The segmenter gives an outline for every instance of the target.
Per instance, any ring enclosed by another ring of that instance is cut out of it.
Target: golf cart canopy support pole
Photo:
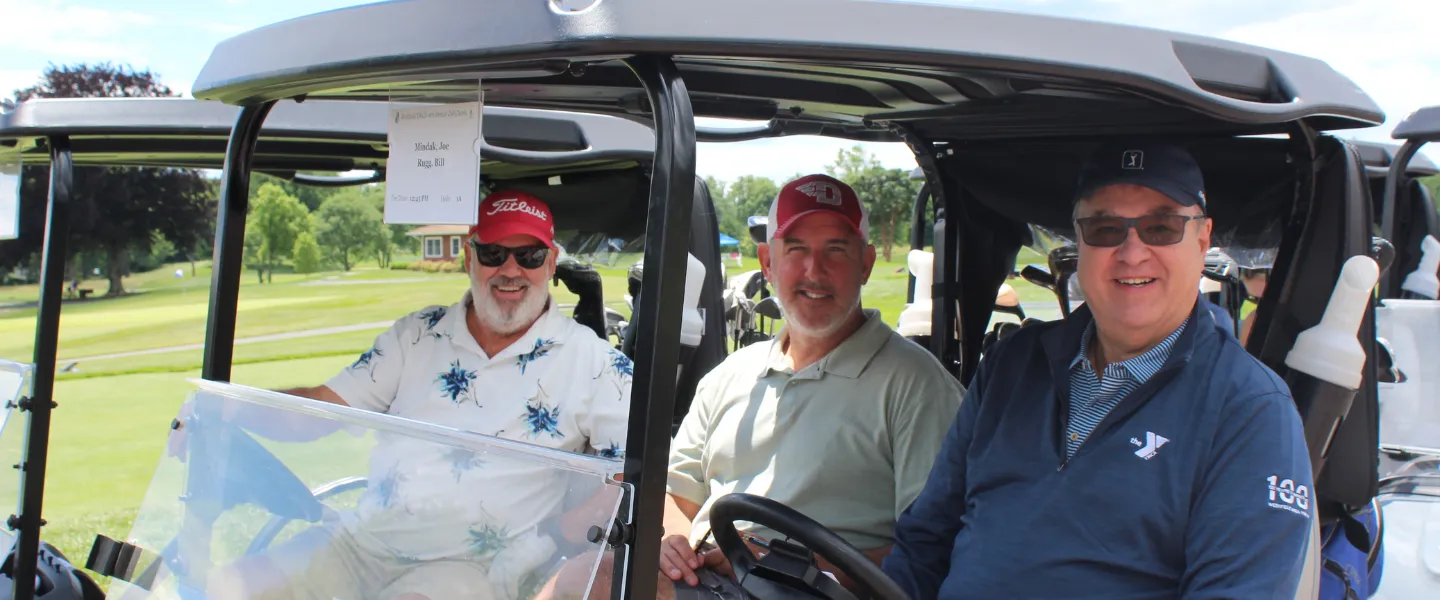
[[[1385,181],[1382,209],[1382,219],[1381,236],[1385,239],[1397,244],[1395,237],[1395,215],[1400,185],[1405,179],[1410,161],[1426,142],[1425,138],[1408,139],[1397,151],[1389,167],[1389,172]],[[1379,288],[1383,292],[1388,292],[1394,277],[1392,268],[1382,272]]]
[[[1390,161],[1390,174],[1385,175],[1385,199],[1381,206],[1380,235],[1392,243],[1399,243],[1395,239],[1395,205],[1399,199],[1401,183],[1405,182],[1405,170],[1410,167],[1410,160],[1415,157],[1422,145],[1426,145],[1427,138],[1419,137],[1406,140],[1399,150],[1395,151],[1395,159]],[[1395,278],[1394,269],[1386,269],[1380,275],[1380,290],[1389,292],[1391,283]]]
[[[636,515],[629,536],[629,548],[617,565],[610,598],[645,599],[656,597],[655,565],[659,564],[669,449],[677,376],[682,303],[688,261],[689,229],[695,184],[695,129],[690,97],[676,66],[669,57],[638,56],[625,61],[644,86],[653,114],[656,145],[647,216],[644,263],[647,277],[643,277],[639,310],[635,365],[624,471],[625,481],[635,486],[631,514]]]
[[[217,228],[214,246],[212,280],[202,372],[202,378],[214,381],[230,381],[238,299],[243,263],[245,220],[247,211],[251,162],[264,120],[273,106],[274,100],[254,105],[245,106],[238,115],[227,147],[221,194],[217,211]]]
[[[66,257],[68,253],[67,239],[73,178],[73,169],[70,142],[66,136],[48,137],[50,152],[50,176],[39,308],[33,357],[36,367],[33,379],[33,397],[21,401],[21,409],[30,411],[22,463],[20,513],[7,524],[13,529],[19,529],[13,569],[13,599],[31,600],[35,593],[36,556],[39,550],[44,483],[53,395]]]

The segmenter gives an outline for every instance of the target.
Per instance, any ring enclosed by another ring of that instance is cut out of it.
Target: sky
[[[1419,107],[1440,103],[1440,44],[1435,43],[1436,0],[1079,0],[917,0],[1129,24],[1210,36],[1298,53],[1324,60],[1362,87],[1386,111],[1385,125],[1336,135],[1374,141],[1388,141],[1392,126]],[[357,0],[0,0],[0,14],[16,33],[0,37],[0,94],[33,84],[46,66],[110,61],[156,72],[164,83],[185,95],[215,44],[235,34],[281,20],[367,2]],[[728,182],[748,173],[780,180],[796,173],[819,172],[852,142],[807,136],[729,144],[700,144],[696,171]],[[914,168],[915,162],[908,149],[899,144],[861,144],[887,167]],[[1431,146],[1425,153],[1440,162],[1440,150]]]

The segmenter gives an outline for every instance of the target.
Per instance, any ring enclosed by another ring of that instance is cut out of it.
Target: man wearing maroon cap
[[[661,552],[661,594],[700,597],[717,587],[734,587],[725,558],[716,549],[708,549],[710,508],[719,497],[738,491],[775,499],[820,522],[879,563],[889,551],[895,520],[920,491],[963,395],[963,388],[928,351],[891,330],[874,310],[861,307],[861,288],[870,275],[877,254],[868,241],[869,224],[866,209],[851,187],[827,175],[811,175],[786,183],[771,205],[766,243],[757,247],[761,265],[783,308],[785,325],[776,339],[740,349],[704,377],[672,446],[665,539]],[[752,525],[741,532],[760,550],[776,532]],[[823,562],[821,566],[848,585],[848,578]]]
[[[556,267],[553,214],[541,199],[516,191],[498,191],[480,202],[478,224],[471,228],[465,254],[470,283],[461,300],[450,306],[430,306],[400,319],[351,365],[321,386],[284,390],[291,394],[566,451],[622,458],[633,370],[630,360],[589,329],[562,315],[547,289]],[[566,511],[564,494],[573,483],[541,460],[457,455],[457,449],[414,438],[381,435],[371,455],[369,484],[356,509],[301,534],[265,556],[248,558],[230,573],[242,597],[351,598],[517,598],[521,582],[554,559],[564,543],[585,543],[585,524],[603,521],[614,507],[585,505]],[[287,423],[245,421],[243,410],[227,409],[227,415],[263,436],[292,440],[306,438]],[[310,439],[329,432],[310,432]]]

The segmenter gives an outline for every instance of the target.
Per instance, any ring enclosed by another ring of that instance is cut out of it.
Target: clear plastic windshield
[[[1430,360],[1440,352],[1440,301],[1425,300],[1386,299],[1375,310],[1377,344],[1390,356],[1391,361],[1381,363],[1382,375],[1377,386],[1380,415],[1379,439],[1382,444],[1425,448],[1440,452],[1440,404],[1436,401],[1440,394],[1440,372]]]
[[[1383,573],[1379,587],[1372,599],[1389,600],[1435,597],[1435,591],[1440,588],[1440,454],[1423,454],[1410,459],[1393,473],[1383,478],[1377,502],[1382,512],[1384,528],[1383,539]]]
[[[396,598],[409,593],[423,597],[525,600],[532,598],[587,598],[616,516],[625,511],[625,487],[612,481],[622,463],[231,384],[197,381],[199,388],[180,411],[180,428],[174,429],[127,542],[140,548],[141,558],[111,583],[108,598]]]
[[[22,461],[26,422],[18,406],[20,399],[32,395],[34,365],[0,359],[0,402],[4,402],[0,409],[0,465],[17,465]],[[9,502],[11,511],[18,515],[19,509],[20,480],[19,471],[11,470],[16,476],[0,478],[0,501]],[[8,552],[14,541],[13,532],[7,528],[0,527],[0,547]],[[0,517],[5,517],[12,513],[4,513]]]

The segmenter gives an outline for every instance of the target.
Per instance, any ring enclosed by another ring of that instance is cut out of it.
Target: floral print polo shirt
[[[469,332],[465,320],[470,292],[454,305],[428,307],[407,316],[376,338],[375,345],[326,384],[351,406],[564,451],[623,458],[633,369],[631,360],[593,332],[561,314],[554,301],[524,336],[496,355],[488,358]],[[370,482],[354,514],[345,514],[347,528],[358,539],[409,560],[457,559],[510,562],[511,572],[548,557],[556,547],[544,525],[559,518],[575,480],[569,472],[520,454],[477,453],[410,437],[380,433],[370,459]]]

